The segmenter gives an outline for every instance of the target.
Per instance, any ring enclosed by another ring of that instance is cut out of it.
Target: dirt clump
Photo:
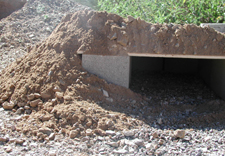
[[[117,15],[99,12],[85,10],[71,14],[66,15],[47,40],[35,45],[34,47],[28,49],[28,54],[22,58],[18,59],[0,73],[0,102],[10,104],[12,110],[19,114],[23,113],[28,114],[21,117],[16,127],[16,131],[21,131],[27,135],[40,139],[48,139],[52,133],[60,133],[72,137],[82,137],[88,135],[105,135],[107,130],[121,131],[124,129],[129,129],[141,126],[145,122],[150,124],[154,124],[156,119],[161,124],[159,117],[159,113],[162,109],[166,112],[172,113],[176,111],[187,109],[190,106],[166,106],[156,105],[150,102],[148,98],[135,93],[128,89],[108,83],[94,75],[87,72],[82,68],[81,61],[77,53],[84,53],[116,55],[127,55],[127,51],[134,52],[130,49],[136,40],[138,32],[128,34],[128,30],[136,31],[141,29],[129,28],[129,24],[147,28],[154,26],[138,19],[131,19],[133,24]],[[221,34],[209,28],[200,28],[193,25],[193,29],[203,30],[211,34],[221,35]],[[220,49],[224,40],[224,36],[220,41],[215,41],[216,46],[215,49]],[[187,120],[171,121],[164,124],[182,123]],[[117,50],[109,50],[112,46]],[[179,26],[183,30],[185,26]],[[133,38],[128,36],[133,34]],[[222,55],[222,53],[216,53],[215,54]],[[201,122],[205,124],[205,119]],[[195,123],[190,122],[191,126]],[[143,48],[140,52],[144,52]],[[210,122],[214,123],[214,119]],[[193,118],[192,121],[197,118]]]

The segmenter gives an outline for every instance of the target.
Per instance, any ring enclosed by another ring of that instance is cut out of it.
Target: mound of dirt
[[[18,58],[23,56],[27,51],[27,47],[32,46],[46,39],[52,32],[60,22],[62,17],[69,13],[73,13],[79,10],[90,9],[89,7],[77,4],[74,0],[28,0],[22,8],[14,12],[9,16],[0,20],[0,60],[1,62],[0,67],[0,71],[12,62],[13,62]],[[14,1],[10,1],[10,3],[14,3]]]
[[[32,113],[29,119],[32,119],[32,122],[36,122],[40,126],[23,125],[27,122],[22,122],[21,130],[26,133],[28,128],[30,133],[37,135],[36,131],[41,127],[46,127],[53,128],[54,131],[58,131],[58,127],[63,128],[65,127],[70,130],[74,128],[74,124],[84,132],[86,129],[90,128],[96,131],[96,133],[104,133],[100,130],[113,129],[121,129],[136,125],[123,116],[101,109],[98,105],[107,107],[109,106],[111,110],[117,111],[117,109],[126,108],[131,98],[141,102],[140,96],[125,88],[110,84],[109,84],[95,76],[88,73],[81,67],[81,61],[77,55],[76,52],[82,43],[87,42],[91,36],[88,32],[94,32],[82,26],[87,19],[95,14],[95,12],[84,11],[66,16],[52,34],[45,42],[38,44],[34,47],[28,50],[30,52],[24,57],[16,60],[13,64],[2,71],[0,83],[1,85],[1,102],[4,109],[13,109],[19,113],[23,112],[28,114]],[[125,119],[128,124],[121,124]],[[71,17],[71,21],[68,21],[68,17]],[[86,105],[85,101],[89,101]],[[139,106],[138,102],[136,105]]]
[[[140,19],[135,19],[130,16],[126,19],[114,14],[109,14],[105,12],[101,12],[87,18],[87,23],[85,20],[83,24],[89,31],[93,31],[92,36],[89,40],[89,42],[83,42],[81,46],[78,51],[78,53],[94,54],[111,55],[127,55],[127,53],[141,53],[164,54],[170,54],[193,55],[225,55],[225,39],[224,34],[216,31],[212,28],[208,27],[202,28],[198,26],[188,24],[184,25],[166,24],[154,24],[148,23]],[[72,17],[69,14],[67,17],[69,19]]]
[[[24,113],[31,115],[26,115],[19,119],[17,130],[29,135],[34,135],[41,139],[48,137],[53,132],[58,132],[75,137],[95,134],[100,135],[105,135],[105,130],[118,130],[134,128],[141,125],[145,122],[154,123],[163,108],[166,112],[173,113],[173,111],[184,110],[193,106],[182,106],[176,107],[162,106],[151,104],[148,99],[137,94],[126,88],[110,84],[94,75],[88,73],[81,67],[81,60],[77,54],[82,52],[86,53],[118,55],[127,55],[127,51],[132,47],[133,43],[130,45],[124,44],[126,41],[123,37],[129,35],[123,30],[131,28],[123,28],[131,23],[136,23],[140,20],[133,20],[133,22],[129,22],[122,18],[116,15],[103,12],[97,12],[85,10],[83,11],[66,15],[47,40],[31,48],[28,48],[28,54],[22,58],[18,59],[0,73],[0,102],[4,109],[8,109],[20,114]],[[186,28],[203,30],[211,35],[216,34],[220,36],[221,34],[209,28],[201,28],[194,26],[186,25],[188,26],[177,26],[182,30]],[[217,46],[214,48],[220,49],[224,37],[219,41],[214,41]],[[108,37],[115,34],[110,28],[114,28],[117,32],[113,39],[109,40]],[[189,123],[198,125],[199,123],[193,123],[193,121],[198,121],[194,116]],[[182,120],[177,121],[175,120],[169,124],[187,122]],[[110,46],[114,46],[117,50],[110,51]],[[202,123],[206,123],[204,117]],[[132,28],[134,31],[140,30]],[[127,41],[132,41],[135,37]],[[144,22],[139,25],[142,27]],[[135,114],[136,119],[132,118]],[[152,27],[156,27],[155,26],[148,24]],[[164,25],[163,29],[168,26]],[[148,118],[151,114],[152,118]]]
[[[26,0],[13,0],[15,1],[7,0],[0,0],[0,21],[3,18],[7,17],[9,15],[13,12],[23,7],[26,2]]]

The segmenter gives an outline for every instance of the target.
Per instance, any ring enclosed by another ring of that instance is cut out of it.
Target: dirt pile
[[[88,73],[81,67],[81,60],[77,54],[82,52],[89,53],[98,52],[102,54],[114,54],[126,55],[125,51],[129,51],[129,45],[126,50],[125,40],[116,35],[113,40],[108,39],[110,28],[114,25],[120,25],[121,29],[115,26],[115,30],[122,32],[125,19],[113,14],[108,14],[104,12],[97,12],[86,10],[65,16],[47,40],[31,48],[28,48],[28,54],[22,58],[18,59],[12,64],[0,73],[0,102],[4,109],[8,109],[20,114],[29,114],[20,118],[16,130],[21,131],[28,135],[33,135],[41,139],[45,138],[49,139],[52,133],[64,133],[72,138],[95,134],[100,135],[105,135],[106,130],[120,130],[134,128],[141,125],[145,122],[150,124],[154,124],[162,110],[169,113],[186,109],[194,106],[160,106],[150,102],[147,98],[135,93],[128,89],[108,83],[94,75]],[[199,125],[199,117],[194,116],[190,121],[190,126]],[[165,124],[186,123],[187,120],[177,120],[165,122]],[[213,34],[222,35],[208,28],[203,29],[204,30]],[[113,44],[117,51],[109,50]],[[200,122],[207,124],[204,117]],[[219,45],[220,41],[215,41],[216,45]],[[111,25],[112,20],[116,23]],[[212,124],[215,118],[212,118]]]
[[[7,0],[0,0],[0,20],[3,18],[7,17],[9,15],[16,10],[17,10],[23,7],[26,2],[26,0],[13,0],[15,1]]]
[[[82,26],[87,19],[97,13],[86,11],[66,16],[52,34],[45,42],[38,44],[34,47],[28,50],[30,52],[24,57],[16,60],[13,64],[2,71],[0,83],[1,85],[1,102],[4,109],[13,109],[19,113],[33,114],[29,118],[31,123],[36,122],[35,126],[28,125],[26,121],[21,123],[18,129],[35,135],[40,137],[50,131],[39,130],[42,128],[51,128],[51,131],[60,131],[59,127],[68,130],[74,129],[85,134],[85,129],[91,129],[98,134],[105,135],[103,130],[112,129],[119,130],[137,125],[138,123],[131,121],[125,116],[118,115],[109,111],[102,109],[99,105],[114,111],[120,110],[127,107],[131,98],[141,101],[141,98],[131,91],[124,88],[112,84],[108,84],[104,81],[93,75],[88,74],[81,66],[81,61],[76,53],[81,44],[88,41],[91,37],[88,32],[94,32]],[[67,21],[69,16],[72,21]],[[140,106],[137,102],[135,105]]]
[[[0,20],[0,60],[1,62],[0,67],[0,71],[12,62],[13,62],[18,58],[23,56],[27,51],[27,47],[35,45],[37,43],[46,39],[56,27],[60,22],[62,17],[69,13],[79,11],[77,10],[91,9],[86,6],[79,5],[73,0],[29,0],[22,8],[14,12],[9,16]]]
[[[106,55],[125,55],[128,53],[141,53],[164,54],[170,54],[193,55],[225,55],[225,38],[223,34],[214,30],[213,28],[207,27],[202,28],[198,26],[194,25],[158,24],[154,24],[148,23],[140,19],[135,19],[129,15],[127,19],[124,19],[117,15],[113,14],[109,14],[104,12],[93,15],[87,22],[84,22],[84,25],[91,30],[93,30],[97,33],[99,37],[98,38],[96,34],[92,34],[96,37],[89,38],[89,43],[84,42],[78,51],[78,52],[82,53],[91,54],[97,54],[95,53]]]

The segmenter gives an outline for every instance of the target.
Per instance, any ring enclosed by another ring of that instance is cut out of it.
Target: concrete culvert
[[[14,1],[10,0],[0,0],[0,21],[3,17],[4,18],[8,16],[13,12],[17,10],[22,8],[26,2],[26,0],[12,0]]]
[[[140,93],[150,99],[153,98],[156,103],[166,105],[173,104],[171,105],[190,104],[200,104],[206,102],[206,100],[215,100],[221,97],[224,99],[225,97],[224,91],[225,89],[223,80],[225,75],[223,65],[224,67],[225,60],[221,59],[207,59],[203,58],[201,59],[179,58],[148,57],[131,57],[131,79],[130,88],[134,91]]]

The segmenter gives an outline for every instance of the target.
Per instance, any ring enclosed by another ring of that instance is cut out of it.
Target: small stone
[[[163,118],[158,118],[157,121],[160,126],[163,122],[162,119]]]
[[[32,100],[36,97],[35,96],[34,94],[29,94],[31,95],[27,95],[27,99],[31,101]]]
[[[61,92],[56,92],[55,95],[58,99],[62,99],[63,97],[63,93]]]
[[[112,102],[113,102],[113,99],[111,98],[106,98],[107,101]]]
[[[37,107],[38,103],[43,101],[41,99],[37,99],[35,100],[30,102],[30,106],[33,107]]]
[[[17,145],[18,144],[22,145],[23,144],[25,140],[20,139],[16,139],[15,141]]]
[[[105,136],[106,134],[106,132],[104,130],[100,129],[95,129],[94,132],[95,134],[99,134],[101,136]]]
[[[116,142],[111,142],[107,143],[107,144],[113,147],[118,147],[120,145]]]
[[[34,93],[35,98],[40,98],[42,96],[38,93]]]
[[[18,110],[17,108],[16,114],[22,114],[24,112],[24,108],[19,108]]]
[[[27,119],[31,116],[27,115],[23,115],[24,120],[25,119]]]
[[[122,154],[126,154],[128,151],[124,149],[119,149],[121,150],[113,150],[113,153]]]
[[[152,134],[153,138],[158,138],[158,134],[159,133],[155,132]]]
[[[6,142],[10,139],[9,138],[5,137],[0,137],[0,142]]]
[[[6,101],[6,103],[5,101],[2,105],[5,110],[12,110],[15,105],[15,103],[11,101],[10,102],[10,103]]]
[[[54,140],[55,138],[55,133],[51,133],[49,136],[49,140]]]
[[[55,150],[51,150],[53,151],[49,151],[48,156],[56,156],[57,154]]]
[[[144,141],[141,139],[137,139],[137,138],[133,140],[133,144],[134,143],[139,146],[143,146],[144,145]]]
[[[134,131],[130,130],[131,131],[123,131],[123,134],[127,137],[129,137],[134,135]]]
[[[164,140],[162,139],[160,139],[158,143],[160,144],[158,145],[163,145],[164,144]]]
[[[212,137],[210,136],[208,136],[204,139],[205,141],[206,142],[212,139]]]
[[[110,130],[106,130],[106,135],[112,135],[110,136],[116,135],[115,131]]]
[[[69,134],[70,138],[72,139],[76,137],[78,135],[79,131],[75,130],[71,130]]]
[[[5,149],[4,150],[8,153],[10,153],[12,150],[11,146],[7,146],[3,148]]]
[[[158,147],[158,145],[154,143],[148,143],[145,145],[146,149],[157,149]]]
[[[49,136],[52,132],[52,130],[50,128],[46,127],[41,127],[43,128],[39,128],[39,132],[46,134]]]
[[[6,100],[10,97],[9,96],[4,94],[1,98],[4,102]]]
[[[56,92],[61,92],[61,88],[58,87],[54,87],[53,91]]]
[[[28,109],[26,109],[24,113],[27,114],[31,114],[32,112],[32,110]]]
[[[19,102],[17,105],[20,107],[23,107],[27,104],[23,102]]]
[[[47,99],[51,97],[51,94],[50,94],[46,92],[41,92],[41,97],[45,99]]]
[[[109,95],[107,91],[103,90],[103,94],[105,97],[109,97]]]
[[[31,108],[28,106],[24,106],[25,107],[23,108],[27,110]]]
[[[185,130],[179,130],[179,129],[175,131],[174,134],[176,138],[181,138],[182,140],[185,136]]]
[[[111,36],[110,40],[114,40],[117,39],[117,33],[114,33],[112,37]]]
[[[93,135],[92,134],[92,130],[91,129],[87,129],[86,131],[86,135],[89,136]]]

